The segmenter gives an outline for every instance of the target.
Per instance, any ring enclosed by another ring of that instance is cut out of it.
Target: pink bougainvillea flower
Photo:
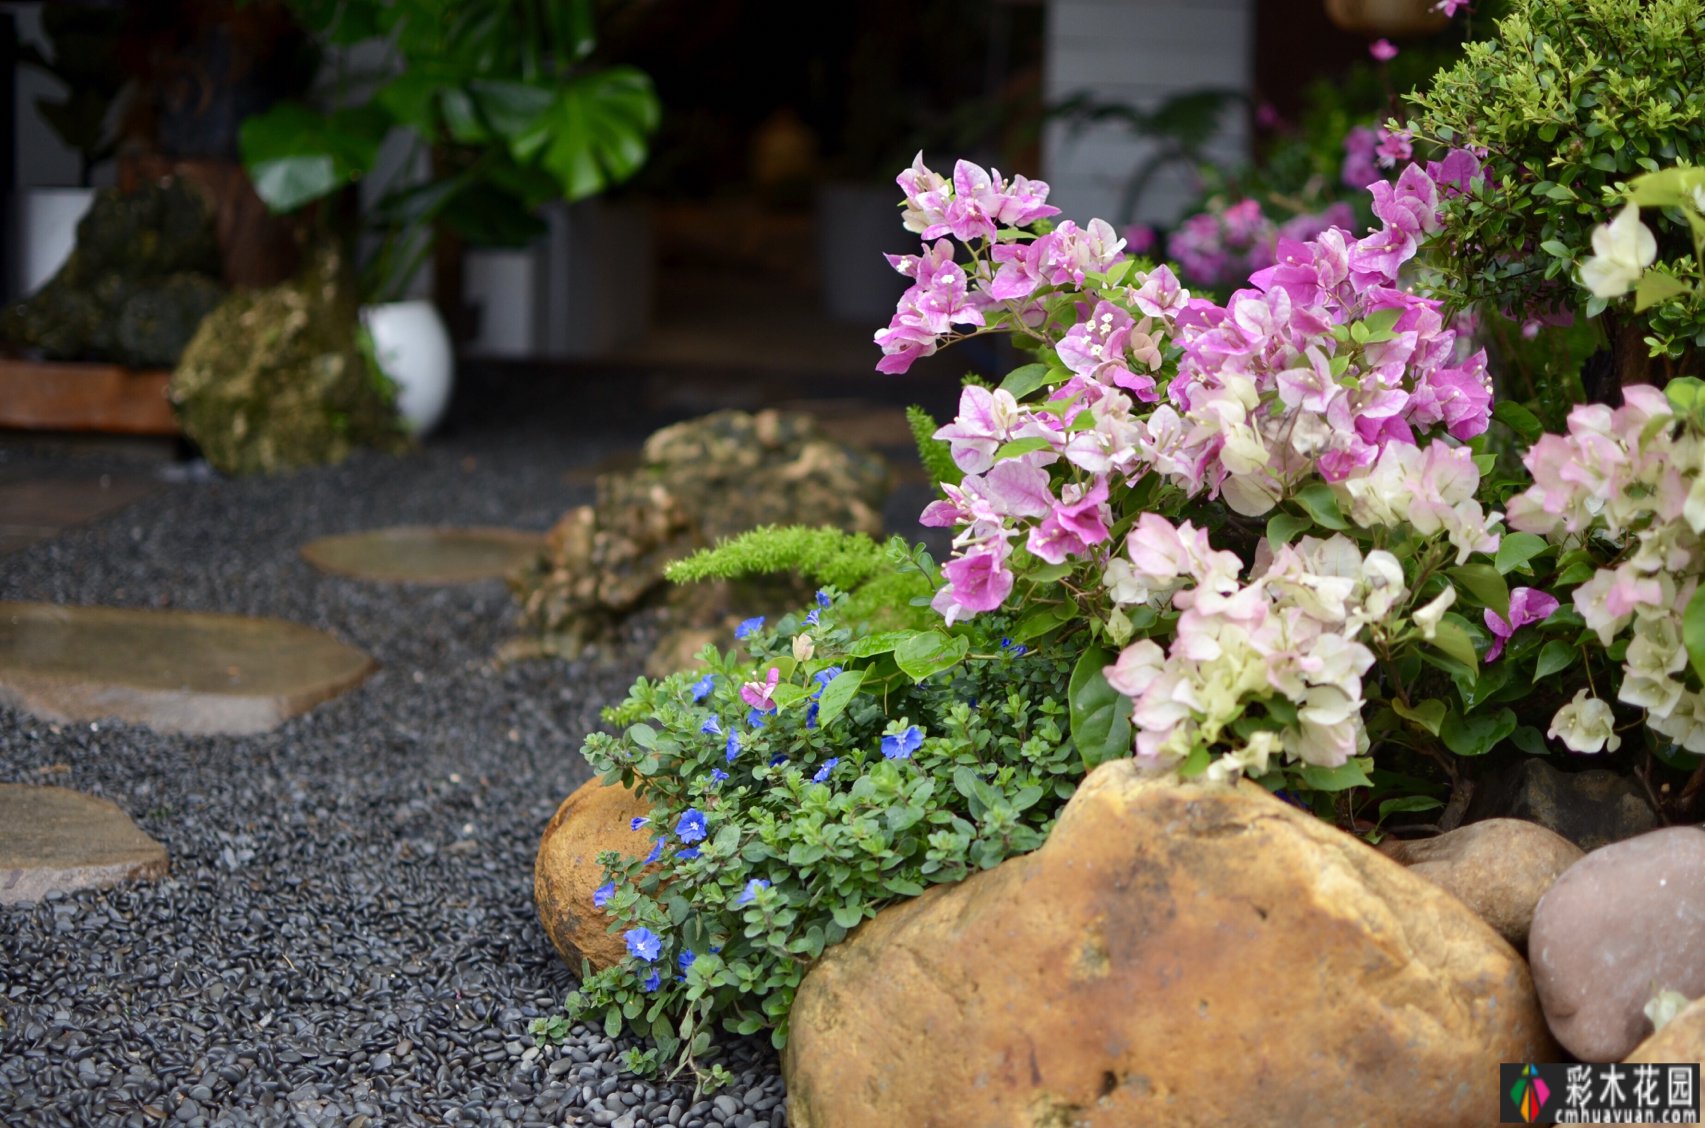
[[[771,697],[779,682],[779,668],[771,667],[764,682],[754,681],[745,683],[742,687],[740,693],[743,700],[754,709],[762,713],[776,712],[777,704]]]
[[[1510,593],[1508,622],[1489,608],[1483,614],[1485,624],[1495,638],[1484,660],[1489,664],[1501,655],[1507,642],[1521,626],[1544,621],[1560,605],[1557,599],[1539,590],[1527,587],[1518,587]]]
[[[1434,5],[1434,9],[1448,18],[1453,18],[1458,11],[1468,6],[1469,0],[1440,0]]]
[[[1395,58],[1399,53],[1398,49],[1386,39],[1380,38],[1369,45],[1369,53],[1377,62],[1388,62]]]

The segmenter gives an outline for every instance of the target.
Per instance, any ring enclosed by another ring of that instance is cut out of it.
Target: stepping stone
[[[141,831],[124,811],[110,801],[60,787],[0,784],[0,906],[38,901],[51,892],[101,888],[132,880],[149,880],[163,876],[170,867],[165,847]]]
[[[242,735],[266,731],[363,681],[377,666],[369,656],[317,630],[277,619],[220,614],[0,602],[0,701],[45,720],[77,722],[113,718],[165,732]]]
[[[462,528],[396,527],[365,532],[320,538],[302,547],[302,555],[315,567],[326,572],[359,579],[387,582],[435,584],[459,584],[506,577],[511,571],[544,550],[545,540],[542,534],[499,528]]]

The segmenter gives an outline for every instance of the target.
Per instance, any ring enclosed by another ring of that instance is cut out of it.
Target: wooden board
[[[181,431],[166,394],[171,373],[163,371],[135,371],[111,364],[40,362],[0,358],[0,428],[66,431],[90,431],[145,435],[177,435]]]

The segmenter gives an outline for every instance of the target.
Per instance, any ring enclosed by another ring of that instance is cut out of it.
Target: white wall
[[[1248,91],[1251,87],[1255,0],[1047,0],[1043,95],[1049,104],[1086,90],[1103,100],[1119,100],[1148,110],[1170,95],[1212,87]],[[1063,122],[1050,122],[1043,140],[1044,178],[1051,186],[1050,202],[1062,208],[1063,216],[1082,222],[1097,216],[1116,222],[1125,182],[1154,149],[1122,125],[1100,125],[1076,131]],[[1151,181],[1134,218],[1143,222],[1171,222],[1196,192],[1188,176],[1172,171]],[[1207,151],[1214,160],[1234,167],[1248,158],[1247,115],[1235,107]]]

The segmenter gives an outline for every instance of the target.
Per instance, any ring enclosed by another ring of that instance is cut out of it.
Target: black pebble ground
[[[562,1047],[534,1048],[529,1021],[556,1012],[574,980],[538,926],[532,899],[532,866],[540,831],[561,798],[589,776],[578,742],[638,673],[650,637],[642,619],[623,647],[586,661],[493,666],[492,652],[515,632],[514,606],[501,581],[446,587],[374,584],[318,574],[297,553],[313,537],[396,524],[493,524],[541,530],[592,492],[564,474],[636,445],[653,420],[534,410],[523,387],[417,453],[396,459],[361,454],[342,466],[270,479],[180,481],[109,518],[0,559],[0,598],[273,615],[322,629],[372,654],[381,669],[360,687],[258,737],[179,737],[119,724],[52,725],[0,707],[0,782],[55,784],[112,799],[170,851],[171,875],[160,881],[0,908],[0,1125],[352,1125],[475,1124],[661,1126],[786,1124],[783,1086],[767,1040],[729,1040],[722,1059],[736,1079],[716,1095],[623,1073],[616,1061],[629,1044],[577,1026]],[[906,526],[922,500],[909,496],[890,510]]]

